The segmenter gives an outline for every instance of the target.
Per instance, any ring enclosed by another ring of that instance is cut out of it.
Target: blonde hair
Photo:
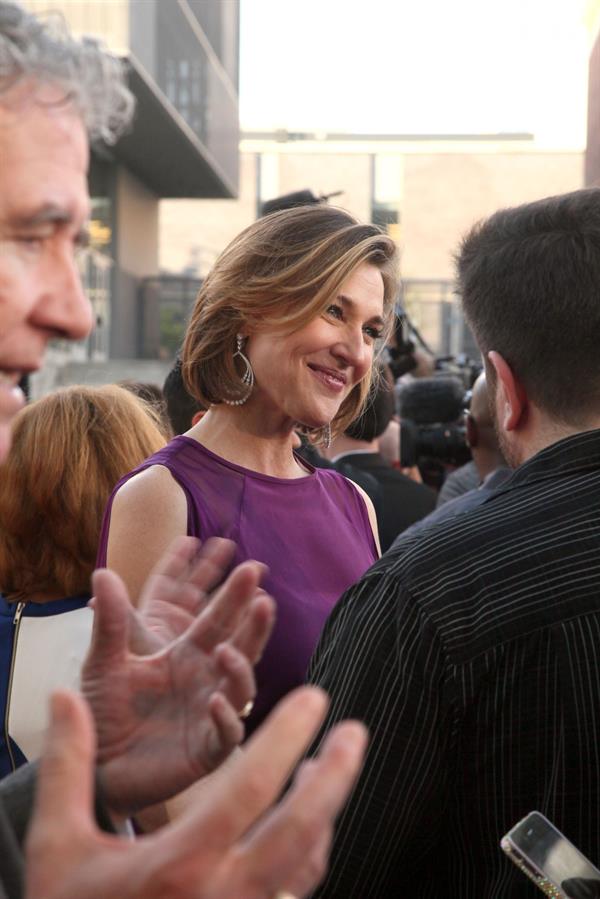
[[[165,439],[158,426],[158,418],[152,409],[125,389],[110,385],[102,387],[75,386],[56,391],[23,409],[15,420],[12,443],[6,462],[0,469],[0,587],[10,601],[25,600],[33,594],[46,592],[66,596],[89,592],[91,574],[94,569],[103,513],[112,488],[122,476],[165,445]]]
[[[249,333],[276,329],[287,335],[302,328],[325,310],[345,280],[364,262],[377,267],[381,273],[384,286],[384,337],[391,326],[398,287],[397,274],[397,249],[392,239],[375,226],[360,224],[347,211],[324,205],[312,205],[277,212],[258,220],[238,235],[220,255],[199,292],[183,344],[182,369],[186,388],[204,406],[238,398],[243,393],[239,373],[233,358],[236,335],[243,330]],[[343,402],[331,425],[332,433],[342,432],[359,414],[369,393],[373,368]],[[313,438],[317,439],[321,431],[312,431]]]

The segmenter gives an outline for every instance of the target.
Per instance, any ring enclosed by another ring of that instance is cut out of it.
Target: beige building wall
[[[110,330],[111,353],[114,358],[126,358],[132,355],[132,348],[136,347],[139,330],[139,279],[158,274],[159,216],[159,206],[156,195],[150,191],[134,176],[123,167],[116,170],[116,219],[114,252],[117,263],[114,285],[114,297]]]
[[[339,191],[343,192],[341,196],[333,198],[331,202],[348,210],[362,221],[369,221],[371,209],[371,157],[366,154],[337,153],[333,156],[329,153],[299,153],[285,153],[280,155],[279,174],[280,179],[279,195],[307,188],[317,195],[325,195]]]
[[[463,233],[476,221],[503,206],[514,205],[583,186],[583,152],[545,152],[523,141],[475,141],[456,143],[431,140],[419,143],[354,142],[288,142],[245,140],[241,148],[241,200],[203,201],[165,201],[161,202],[160,249],[161,269],[174,272],[182,271],[194,258],[201,274],[205,274],[216,254],[241,230],[254,220],[260,184],[258,174],[260,154],[268,156],[262,199],[306,188],[318,194],[342,190],[344,194],[332,200],[364,221],[370,221],[373,184],[373,157],[397,159],[399,226],[391,229],[402,250],[402,276],[413,279],[451,280],[453,276],[453,254]],[[201,248],[194,256],[193,246]]]
[[[253,152],[240,155],[240,194],[238,199],[208,200],[163,200],[160,204],[160,267],[162,271],[178,273],[190,268],[196,268],[203,276],[211,266],[215,258],[234,236],[256,219],[257,172],[257,156]]]
[[[116,256],[120,265],[137,278],[158,274],[159,240],[159,207],[156,194],[150,191],[134,176],[127,170],[121,167],[117,170],[116,201],[117,220],[116,225]]]
[[[129,46],[129,0],[19,0],[25,7],[37,15],[45,15],[53,13],[58,9],[72,31],[76,34],[88,34],[101,37],[114,52],[126,53]]]
[[[248,151],[240,154],[240,196],[238,200],[163,200],[160,205],[160,266],[163,271],[179,273],[193,266],[204,276],[217,255],[238,233],[256,219],[259,189],[259,154]],[[270,183],[275,187],[264,199],[301,189],[308,188],[317,194],[328,194],[342,189],[343,195],[331,201],[349,210],[361,220],[368,220],[370,213],[370,156],[366,154],[291,154],[277,154],[275,172],[271,171]]]
[[[433,279],[453,279],[452,257],[462,236],[475,222],[501,208],[580,188],[583,183],[583,153],[540,153],[503,154],[415,155],[405,157],[404,194],[401,212],[400,240],[402,252],[402,273],[404,278]]]

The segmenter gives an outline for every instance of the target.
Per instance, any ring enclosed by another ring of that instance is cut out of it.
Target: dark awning
[[[161,198],[232,198],[237,196],[237,158],[231,158],[233,153],[237,157],[239,137],[239,124],[236,116],[229,116],[231,121],[219,122],[220,127],[228,132],[223,143],[229,156],[227,168],[234,176],[226,174],[225,166],[209,150],[148,75],[143,67],[133,55],[127,58],[129,69],[129,85],[137,100],[136,112],[133,127],[110,151],[110,155],[125,165],[150,189]]]

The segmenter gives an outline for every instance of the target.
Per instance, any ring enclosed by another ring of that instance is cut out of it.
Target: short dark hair
[[[463,241],[456,258],[459,290],[466,316],[483,354],[495,349],[504,357],[532,400],[550,416],[567,424],[581,425],[592,410],[600,409],[600,198],[600,188],[578,191],[499,211],[473,228]]]
[[[361,415],[350,424],[345,433],[350,439],[369,441],[376,439],[385,431],[395,412],[394,381],[387,367],[381,367],[379,376],[374,379],[370,395]]]
[[[138,381],[134,379],[125,379],[117,382],[117,386],[121,387],[139,398],[145,405],[153,410],[156,416],[157,422],[161,430],[168,440],[173,436],[167,411],[165,398],[162,390],[157,384],[150,382]]]
[[[163,387],[163,394],[166,405],[167,414],[174,434],[179,436],[191,428],[193,416],[206,408],[194,397],[188,392],[183,381],[181,359],[177,358],[166,378]]]

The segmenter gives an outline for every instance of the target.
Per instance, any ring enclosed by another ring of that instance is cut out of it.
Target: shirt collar
[[[505,483],[497,489],[496,493],[501,493],[515,488],[549,479],[553,479],[561,475],[570,475],[580,471],[600,469],[600,428],[568,436],[543,449],[517,468]]]

